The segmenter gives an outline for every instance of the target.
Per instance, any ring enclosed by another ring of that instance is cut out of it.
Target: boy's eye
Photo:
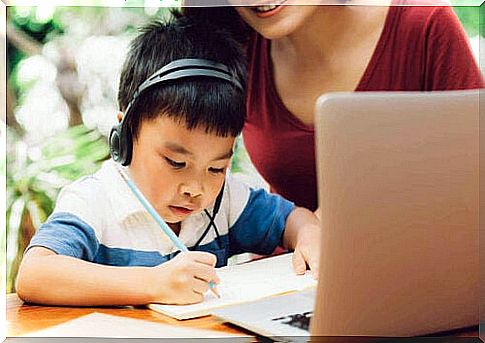
[[[186,163],[184,162],[178,162],[170,159],[166,157],[164,157],[167,163],[172,167],[176,169],[180,169],[185,167],[186,165]]]
[[[226,168],[216,168],[210,167],[209,170],[209,172],[216,174],[220,174],[224,173]]]

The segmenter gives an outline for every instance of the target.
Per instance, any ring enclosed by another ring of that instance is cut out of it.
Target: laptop
[[[316,135],[317,167],[322,224],[321,251],[318,286],[314,289],[270,298],[216,310],[215,316],[263,336],[285,338],[290,341],[312,336],[348,336],[395,337],[423,335],[478,325],[479,295],[479,90],[424,93],[418,92],[333,93],[320,96],[316,106]]]

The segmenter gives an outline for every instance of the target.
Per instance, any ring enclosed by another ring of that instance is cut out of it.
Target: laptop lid
[[[311,325],[311,334],[322,336],[358,335],[371,336],[411,336],[478,325],[479,282],[478,218],[479,184],[478,151],[479,139],[479,94],[477,90],[424,93],[334,93],[320,97],[316,106],[316,129],[319,199],[323,229],[319,282],[315,310]]]

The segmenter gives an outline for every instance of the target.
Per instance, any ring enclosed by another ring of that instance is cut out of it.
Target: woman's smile
[[[287,1],[285,0],[278,4],[273,4],[263,5],[251,7],[251,10],[256,13],[257,16],[261,18],[266,18],[274,15],[280,11],[283,7],[281,6]]]

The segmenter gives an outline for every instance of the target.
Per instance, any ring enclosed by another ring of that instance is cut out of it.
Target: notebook
[[[217,273],[221,281],[218,286],[218,290],[221,296],[220,298],[215,297],[211,292],[206,292],[204,301],[200,303],[188,305],[173,305],[153,304],[147,305],[150,309],[180,320],[199,317],[211,314],[214,310],[225,306],[239,304],[281,294],[303,290],[316,286],[316,282],[308,271],[303,275],[296,275],[293,270],[292,263],[292,253],[262,259],[242,264],[223,267],[218,269]]]

